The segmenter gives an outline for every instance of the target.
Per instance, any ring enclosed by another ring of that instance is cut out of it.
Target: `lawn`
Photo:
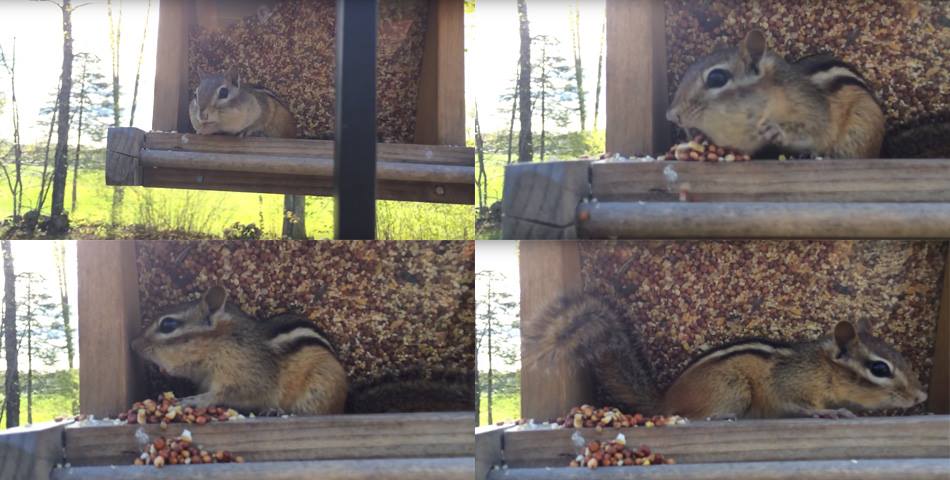
[[[263,238],[278,239],[282,224],[283,195],[130,187],[126,187],[118,224],[126,226],[137,225],[161,232],[173,231],[200,236],[222,237],[225,228],[237,222],[256,225],[263,230]],[[474,210],[472,206],[386,201],[378,201],[377,206],[377,236],[381,239],[471,239],[474,235]],[[104,171],[100,168],[80,169],[76,210],[69,214],[73,225],[109,225],[114,187],[105,186]],[[333,199],[326,197],[309,197],[307,207],[307,235],[312,238],[331,238],[333,231]],[[25,211],[35,207],[40,182],[40,169],[32,165],[24,170],[25,193],[24,197]],[[11,211],[11,193],[5,188],[0,191],[0,212],[7,217]],[[71,169],[66,194],[66,208],[70,207],[72,175]],[[111,236],[107,229],[102,228],[99,235]],[[43,211],[48,212],[48,199]]]
[[[520,411],[521,405],[519,392],[511,394],[494,395],[492,408],[493,418],[493,423],[513,421],[520,419],[521,415]],[[479,425],[488,425],[487,394],[483,393],[481,396],[479,418]]]
[[[77,368],[71,371],[62,371],[49,374],[37,373],[34,382],[35,392],[33,396],[33,424],[51,421],[58,417],[70,416],[78,413],[79,400],[78,395],[78,387],[79,373]],[[26,376],[25,372],[21,372],[19,380],[21,389],[20,402],[20,426],[27,426],[28,414],[27,407]],[[0,424],[0,430],[5,429],[6,417]],[[0,390],[0,399],[3,399],[3,392]],[[0,380],[4,373],[0,372]]]

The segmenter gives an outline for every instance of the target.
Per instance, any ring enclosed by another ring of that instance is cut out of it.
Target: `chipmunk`
[[[225,405],[244,411],[283,412],[308,415],[343,413],[348,388],[346,374],[329,341],[317,331],[312,323],[294,315],[282,315],[265,322],[255,319],[228,302],[228,293],[222,287],[211,287],[199,300],[169,308],[144,330],[141,336],[132,341],[132,349],[171,375],[186,378],[197,384],[203,393],[182,399],[182,404],[199,408],[215,405]]]
[[[791,64],[768,49],[763,32],[751,31],[737,47],[717,51],[691,65],[683,76],[666,117],[688,131],[698,129],[716,144],[731,147],[753,155],[769,145],[796,154],[817,155],[832,158],[872,158],[880,156],[885,130],[883,112],[864,78],[846,63],[827,55],[808,57]]]
[[[691,418],[769,418],[794,417],[851,418],[854,411],[911,407],[927,399],[915,373],[898,352],[871,335],[867,322],[840,321],[828,336],[812,341],[786,343],[761,340],[745,340],[711,349],[694,358],[665,392],[658,391],[652,368],[636,335],[629,332],[631,325],[602,300],[588,295],[575,295],[562,298],[548,309],[541,333],[530,337],[536,349],[525,361],[531,366],[547,360],[567,359],[579,368],[589,369],[607,398],[601,399],[610,404],[647,414],[679,415]]]
[[[188,108],[192,125],[198,134],[207,135],[220,133],[229,135],[292,138],[297,137],[297,124],[295,118],[286,105],[275,93],[262,87],[241,82],[238,69],[232,66],[228,71],[222,74],[201,75],[199,84]]]

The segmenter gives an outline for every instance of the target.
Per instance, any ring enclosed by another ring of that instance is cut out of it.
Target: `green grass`
[[[71,371],[62,371],[49,374],[37,373],[34,379],[34,391],[32,406],[34,424],[51,421],[58,417],[78,414],[79,403],[78,392],[79,370],[75,369]],[[26,383],[26,373],[22,371],[19,378],[21,391],[20,400],[20,426],[28,426],[28,417]],[[6,428],[6,417],[0,424],[0,431]],[[0,400],[4,397],[0,391]]]
[[[126,187],[119,223],[126,226],[133,225],[145,226],[160,231],[176,231],[204,236],[221,237],[225,228],[237,222],[244,224],[255,224],[263,230],[265,238],[279,238],[282,225],[283,195],[132,187]],[[387,201],[378,201],[377,206],[377,236],[381,239],[470,239],[474,237],[474,208],[468,205],[450,205]],[[113,187],[105,186],[103,169],[80,169],[76,210],[69,213],[72,225],[104,225],[109,223],[112,204]],[[308,197],[306,222],[308,238],[333,238],[333,199],[325,197]],[[36,204],[40,181],[40,169],[34,166],[24,168],[24,211],[32,209]],[[9,216],[12,212],[10,189],[2,188],[0,192],[0,216]],[[72,173],[71,169],[66,194],[66,209],[70,208]],[[48,198],[43,209],[48,213],[49,203]],[[109,235],[105,228],[100,235]]]
[[[512,421],[520,419],[521,415],[520,411],[521,407],[520,394],[493,395],[493,401],[492,411],[493,417],[493,423]],[[487,394],[483,393],[481,396],[479,418],[479,425],[488,425]]]

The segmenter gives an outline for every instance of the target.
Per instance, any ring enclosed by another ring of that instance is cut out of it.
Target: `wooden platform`
[[[133,128],[114,128],[109,130],[106,163],[106,185],[115,185],[214,190],[267,193],[284,193],[327,196],[333,194],[333,159],[334,145],[332,141],[298,139],[246,138],[155,132],[149,133]],[[378,199],[440,203],[474,204],[474,152],[471,148],[435,145],[389,144],[378,144],[377,185]]]
[[[948,478],[950,474],[950,415],[911,417],[870,417],[851,420],[791,419],[775,420],[749,420],[734,422],[694,422],[676,427],[608,429],[599,432],[594,429],[579,429],[585,440],[612,440],[622,431],[629,446],[645,445],[669,458],[674,458],[677,464],[649,467],[608,467],[595,470],[565,467],[578,453],[571,439],[575,429],[528,429],[520,427],[482,431],[476,437],[477,455],[504,460],[505,469],[482,469],[486,476],[481,478],[551,479],[584,478],[636,479],[643,478],[723,479],[734,478],[806,478],[810,479],[839,478],[871,479],[876,478]]]
[[[574,161],[513,165],[506,168],[503,204],[503,239],[612,238],[830,238],[935,239],[950,237],[950,159],[860,159],[848,160],[757,161],[738,163],[603,161]]]

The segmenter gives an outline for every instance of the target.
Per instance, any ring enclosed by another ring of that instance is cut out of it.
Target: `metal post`
[[[334,165],[335,229],[335,239],[375,239],[376,221],[375,199],[376,163],[376,52],[378,0],[336,0],[336,118]]]

